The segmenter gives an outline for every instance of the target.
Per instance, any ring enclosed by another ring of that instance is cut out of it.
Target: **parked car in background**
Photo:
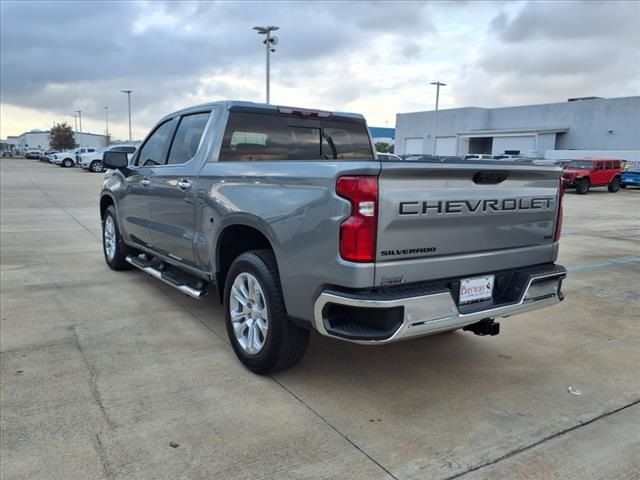
[[[46,151],[40,156],[39,160],[42,161],[49,162],[52,155],[53,155],[60,152],[57,150],[55,150],[51,149]]]
[[[493,159],[493,155],[489,154],[468,154],[464,156],[464,160],[491,160]]]
[[[38,149],[30,148],[26,150],[25,155],[24,154],[25,159],[39,159],[40,157],[43,153],[44,152],[40,149]]]
[[[621,177],[621,182],[620,184],[621,188],[625,188],[628,186],[635,186],[640,187],[640,167],[634,167],[629,169],[622,172]]]
[[[575,188],[578,194],[586,194],[593,187],[600,187],[607,186],[609,191],[613,193],[617,192],[620,188],[621,176],[621,160],[617,159],[575,159],[568,163],[563,173],[563,178],[565,182],[565,188]]]
[[[501,155],[494,155],[493,158],[495,160],[506,160],[517,161],[526,158],[521,155],[503,154],[499,154]]]
[[[435,159],[437,158],[430,154],[411,154],[407,155],[403,155],[400,159],[407,161],[420,161],[437,160]]]
[[[5,150],[3,151],[2,152],[2,157],[13,157],[13,155],[11,151],[9,150]]]
[[[116,152],[123,152],[127,154],[130,159],[136,150],[136,146],[130,145],[119,144],[117,145],[112,145],[104,149],[93,152],[89,152],[77,155],[76,158],[76,164],[84,169],[87,169],[92,172],[97,173],[102,172],[104,168],[102,159],[104,153],[109,151]]]
[[[563,167],[571,161],[569,160],[550,159],[538,158],[533,158],[527,159],[522,160],[536,165],[557,166]]]
[[[397,155],[390,153],[376,152],[378,159],[386,161],[402,161],[402,158]]]
[[[77,148],[73,150],[64,151],[51,156],[51,162],[62,167],[71,167],[75,165],[77,155],[89,152],[94,152],[97,150],[94,148],[89,148],[83,147],[81,148]]]

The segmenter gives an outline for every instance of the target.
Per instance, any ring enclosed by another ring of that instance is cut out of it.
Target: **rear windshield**
[[[593,166],[593,162],[587,161],[572,161],[567,164],[567,168],[572,168],[589,169]]]
[[[374,160],[373,152],[365,123],[346,122],[336,118],[306,119],[281,115],[238,112],[231,112],[224,136],[219,161],[259,161],[332,159],[355,160]]]

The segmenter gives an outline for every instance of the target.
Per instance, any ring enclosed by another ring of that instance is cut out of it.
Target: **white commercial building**
[[[605,156],[633,161],[640,161],[640,96],[606,99],[591,97],[574,99],[561,103],[500,108],[483,108],[471,107],[442,110],[410,113],[399,113],[396,118],[396,134],[395,151],[399,154],[417,153],[447,156],[461,156],[471,153],[498,154],[511,153],[536,157],[559,158],[569,158]]]
[[[23,154],[28,148],[39,148],[43,150],[51,149],[49,142],[49,131],[44,131],[35,129],[17,136],[8,136],[6,142],[9,148],[17,154]],[[96,134],[85,132],[75,132],[75,141],[78,146],[93,148],[104,148],[107,144],[107,139],[106,135],[100,134]]]

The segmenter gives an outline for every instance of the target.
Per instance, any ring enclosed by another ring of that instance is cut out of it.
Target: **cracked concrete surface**
[[[102,176],[27,160],[1,159],[0,164],[0,311],[0,472],[3,479],[45,479],[374,478],[419,479],[640,478],[640,325],[638,321],[640,264],[640,190],[627,190],[614,194],[595,190],[584,196],[567,193],[560,261],[572,270],[565,284],[566,301],[557,307],[503,320],[501,335],[489,339],[458,332],[379,347],[362,347],[313,335],[307,355],[298,367],[271,377],[257,377],[239,366],[227,341],[222,312],[213,295],[198,302],[139,272],[111,272],[103,262],[96,200]],[[569,395],[568,386],[580,388],[582,396]]]

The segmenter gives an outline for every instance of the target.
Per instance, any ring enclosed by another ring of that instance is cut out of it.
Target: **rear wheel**
[[[68,168],[73,166],[74,164],[74,163],[71,159],[67,158],[68,159],[63,160],[62,165],[63,167]]]
[[[621,186],[620,183],[620,179],[617,177],[615,177],[608,186],[608,191],[612,193],[618,192]]]
[[[240,361],[250,370],[258,374],[267,374],[291,367],[302,359],[308,345],[309,331],[295,325],[289,321],[284,303],[275,256],[270,250],[252,250],[242,254],[235,259],[229,270],[226,281],[224,294],[226,327],[232,347]]]
[[[97,160],[94,160],[90,165],[90,171],[94,172],[95,173],[99,173],[103,171],[103,165],[101,161]]]
[[[576,182],[576,192],[579,194],[584,194],[588,193],[590,187],[590,183],[588,179],[584,178],[585,179],[581,179]]]

